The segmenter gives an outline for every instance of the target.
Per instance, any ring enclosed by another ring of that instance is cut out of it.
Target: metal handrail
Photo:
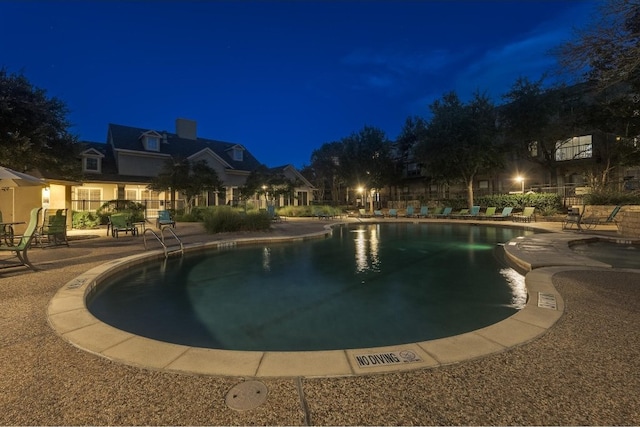
[[[146,228],[143,233],[143,238],[145,249],[147,251],[147,243],[146,236],[147,232],[151,232],[151,233],[161,245],[163,248],[166,259],[169,253],[164,237],[164,230],[168,229],[171,234],[177,241],[180,247],[179,251],[183,256],[184,252],[184,247],[182,242],[172,229],[166,226],[160,227],[160,235],[150,228]]]

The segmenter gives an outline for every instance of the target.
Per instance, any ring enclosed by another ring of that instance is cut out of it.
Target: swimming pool
[[[614,241],[606,239],[595,239],[585,242],[577,242],[571,245],[571,249],[575,252],[587,257],[609,264],[616,268],[627,268],[640,269],[640,244],[631,241],[621,240]]]
[[[533,232],[507,227],[464,224],[389,223],[336,227],[329,239],[285,244],[264,244],[251,247],[231,247],[169,260],[166,264],[148,264],[109,280],[87,302],[88,309],[101,320],[118,328],[154,339],[193,346],[239,350],[290,351],[362,348],[422,341],[464,333],[495,323],[514,314],[527,301],[523,278],[497,259],[498,244]]]

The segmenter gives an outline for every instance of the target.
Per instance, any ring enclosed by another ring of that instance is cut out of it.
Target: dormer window
[[[146,151],[153,151],[158,152],[160,151],[160,147],[161,135],[154,131],[149,131],[144,133],[141,135],[143,146]]]
[[[104,156],[98,151],[93,149],[89,149],[81,154],[82,162],[82,168],[83,172],[92,173],[102,173],[102,159]]]
[[[145,150],[150,151],[159,151],[160,141],[161,140],[157,137],[153,136],[146,136],[144,141],[145,145]]]
[[[244,149],[241,145],[236,145],[229,149],[229,151],[231,151],[230,155],[234,161],[243,161]]]

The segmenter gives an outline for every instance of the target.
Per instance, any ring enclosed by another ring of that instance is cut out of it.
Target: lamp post
[[[359,186],[357,189],[358,193],[360,194],[360,198],[362,202],[364,208],[365,204],[365,199],[364,201],[365,194],[364,190],[362,186]]]
[[[525,178],[521,176],[517,176],[515,180],[521,183],[521,193],[524,194],[524,184]]]

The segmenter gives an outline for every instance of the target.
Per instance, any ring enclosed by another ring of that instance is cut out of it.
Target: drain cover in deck
[[[240,410],[240,411],[253,409],[265,402],[268,393],[266,385],[258,381],[247,381],[236,385],[227,393],[225,401],[228,407],[235,410]]]

